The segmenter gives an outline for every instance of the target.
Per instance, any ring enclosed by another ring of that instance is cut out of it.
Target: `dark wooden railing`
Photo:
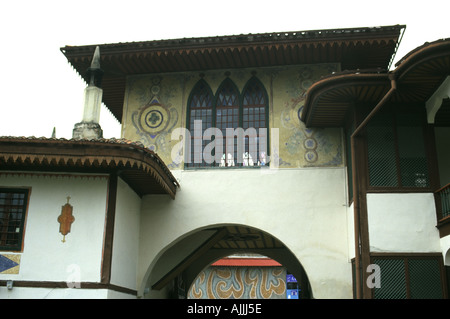
[[[450,216],[450,184],[447,184],[447,185],[439,189],[435,192],[436,206],[436,207],[438,211],[438,220],[440,220]]]

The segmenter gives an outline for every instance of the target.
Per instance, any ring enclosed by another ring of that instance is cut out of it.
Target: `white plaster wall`
[[[87,289],[65,288],[29,288],[15,287],[11,290],[9,290],[5,287],[0,287],[0,299],[137,299],[134,296],[127,294],[105,289]]]
[[[370,249],[373,252],[441,252],[439,233],[436,227],[437,221],[433,193],[388,194],[377,194],[371,193],[367,195]]]
[[[168,247],[194,230],[214,225],[233,224],[242,224],[257,228],[267,232],[280,240],[293,252],[304,267],[311,283],[314,298],[352,298],[351,277],[351,267],[348,254],[347,214],[345,176],[345,168],[311,168],[307,169],[281,169],[268,171],[255,169],[222,169],[173,171],[174,175],[179,179],[181,187],[178,191],[176,201],[166,196],[150,195],[144,197],[142,205],[140,257],[138,280],[141,284],[140,295],[145,286],[146,280],[156,261]]]
[[[450,235],[448,235],[440,239],[441,248],[443,255],[444,264],[447,266],[450,266]]]
[[[139,236],[139,223],[141,203],[141,199],[124,181],[119,178],[118,185],[115,220],[112,259],[111,276],[111,283],[120,286],[136,290],[136,282]]]
[[[108,178],[104,176],[83,176],[67,174],[63,176],[54,175],[46,173],[42,175],[12,175],[8,176],[0,175],[0,187],[31,187],[31,193],[25,229],[24,243],[21,258],[19,274],[0,274],[0,280],[49,281],[76,281],[99,282],[100,276]],[[73,207],[73,215],[75,219],[71,227],[71,231],[66,237],[66,242],[62,242],[63,237],[59,232],[60,224],[56,221],[61,212],[61,208],[67,201],[67,196],[71,196],[70,203]]]
[[[109,294],[108,295],[108,290],[102,289],[87,289],[65,288],[29,288],[15,287],[11,290],[9,290],[5,287],[0,287],[0,299],[107,299]]]
[[[355,227],[354,220],[355,222],[354,215],[354,206],[353,201],[349,207],[347,207],[347,229],[348,243],[349,259],[355,258]]]

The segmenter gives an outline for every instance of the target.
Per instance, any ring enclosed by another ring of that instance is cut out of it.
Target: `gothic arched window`
[[[190,160],[187,164],[188,167],[200,167],[208,165],[203,158],[202,153],[199,147],[201,144],[201,150],[203,150],[208,141],[203,141],[201,137],[195,136],[194,131],[194,121],[201,120],[201,136],[203,136],[205,130],[212,127],[213,123],[213,94],[208,84],[204,80],[200,80],[192,90],[188,103],[189,128],[191,132],[190,155]]]
[[[243,91],[243,98],[242,105],[243,109],[242,122],[242,126],[244,130],[248,130],[249,128],[253,128],[256,130],[249,130],[249,136],[245,136],[245,152],[251,154],[255,152],[251,150],[256,150],[258,157],[259,165],[263,165],[267,164],[267,158],[268,152],[267,148],[268,142],[268,114],[267,110],[268,100],[266,92],[261,82],[253,76],[247,83]],[[265,143],[260,144],[260,140],[265,141]],[[261,129],[266,128],[266,131]]]
[[[185,163],[187,167],[209,167],[216,166],[220,167],[239,166],[261,166],[267,164],[268,146],[268,100],[266,90],[262,84],[256,77],[252,77],[244,87],[242,94],[239,94],[238,88],[230,78],[226,78],[221,84],[214,97],[209,86],[202,78],[195,86],[191,92],[188,102],[188,122],[191,136],[191,146],[190,162]],[[203,138],[207,128],[216,128],[221,132],[221,136],[213,136],[211,140]],[[203,151],[207,145],[217,138],[222,138],[222,143],[217,143],[212,154]],[[201,138],[199,134],[199,122],[195,120],[201,120]],[[227,129],[231,129],[232,134],[227,135]],[[197,135],[193,132],[197,126]]]

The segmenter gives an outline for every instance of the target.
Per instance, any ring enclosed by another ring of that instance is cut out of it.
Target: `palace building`
[[[0,298],[287,298],[290,279],[295,279],[299,299],[404,298],[448,298],[450,271],[450,39],[432,39],[392,64],[406,26],[394,26],[254,34],[79,46],[67,46],[60,49],[70,65],[86,82],[83,119],[74,125],[73,138],[0,137]],[[102,102],[121,124],[121,137],[104,139],[98,118]],[[238,256],[254,256],[239,269]]]

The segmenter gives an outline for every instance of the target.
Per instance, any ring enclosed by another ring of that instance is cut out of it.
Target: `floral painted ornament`
[[[70,232],[71,226],[75,219],[72,214],[73,212],[73,207],[69,204],[70,196],[68,196],[67,198],[67,202],[63,207],[62,205],[61,215],[59,215],[57,220],[60,224],[60,228],[59,231],[63,236],[62,242],[64,243],[65,241],[65,236]]]

